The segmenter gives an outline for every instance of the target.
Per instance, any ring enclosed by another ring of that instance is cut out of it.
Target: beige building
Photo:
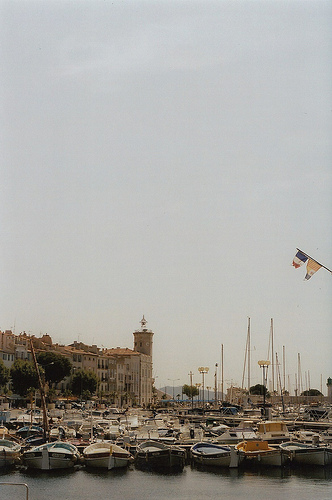
[[[119,404],[123,403],[132,404],[147,405],[153,402],[152,385],[153,387],[152,368],[152,353],[153,337],[154,333],[145,326],[147,322],[143,316],[140,329],[133,332],[134,338],[134,349],[124,348],[119,347],[107,350],[107,354],[116,359],[117,374],[116,377],[116,390]]]
[[[90,346],[78,341],[66,346],[52,343],[52,339],[47,333],[38,338],[28,335],[24,332],[16,335],[9,330],[0,333],[0,358],[9,369],[16,359],[32,360],[30,345],[30,339],[32,339],[36,353],[44,351],[53,351],[67,357],[72,363],[72,374],[79,369],[91,371],[97,375],[98,381],[98,387],[97,392],[99,396],[111,398],[118,406],[136,404],[145,406],[153,401],[152,388],[153,383],[152,374],[152,356],[153,332],[146,327],[147,322],[143,316],[140,329],[133,332],[134,340],[134,349],[122,348],[101,349],[94,345]],[[57,385],[59,390],[64,391],[70,383],[70,376]]]

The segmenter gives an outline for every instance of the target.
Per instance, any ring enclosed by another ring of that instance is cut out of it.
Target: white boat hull
[[[105,468],[109,470],[116,468],[122,468],[127,467],[132,460],[132,456],[129,452],[114,444],[100,443],[96,443],[91,445],[84,449],[83,454],[85,463],[87,467],[101,468]]]
[[[64,469],[73,467],[78,461],[79,455],[77,449],[68,443],[64,448],[57,443],[47,443],[27,451],[23,455],[24,462],[27,467],[42,470]]]
[[[293,452],[291,456],[291,460],[296,463],[308,465],[318,465],[323,466],[332,464],[332,449],[327,449],[326,448],[319,450],[320,449],[314,450],[316,449],[310,450],[300,450]]]

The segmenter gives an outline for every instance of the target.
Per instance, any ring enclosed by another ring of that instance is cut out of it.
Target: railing
[[[29,492],[28,485],[24,483],[14,483],[4,482],[0,482],[0,487],[3,486],[21,486],[25,487],[26,491],[26,500],[29,500]]]

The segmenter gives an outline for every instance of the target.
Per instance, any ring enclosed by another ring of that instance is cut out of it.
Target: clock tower
[[[144,354],[148,356],[152,357],[152,351],[153,337],[154,333],[150,330],[148,330],[146,326],[147,322],[143,314],[143,316],[140,322],[141,324],[141,328],[133,333],[134,337],[134,351]]]

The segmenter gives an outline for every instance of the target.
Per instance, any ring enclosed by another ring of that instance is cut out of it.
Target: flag
[[[296,256],[294,257],[292,265],[296,268],[298,268],[305,263],[308,259],[308,257],[300,251],[299,250],[296,254]]]
[[[310,258],[309,257],[307,264],[307,273],[305,277],[305,280],[309,280],[313,275],[315,272],[319,270],[322,266],[319,264],[314,260]]]

